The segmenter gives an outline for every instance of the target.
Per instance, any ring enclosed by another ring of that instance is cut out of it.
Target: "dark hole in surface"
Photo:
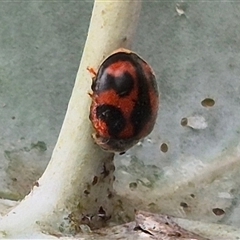
[[[92,182],[92,185],[95,185],[97,183],[98,179],[97,175],[96,177],[95,175]]]
[[[205,99],[201,101],[201,105],[204,107],[213,107],[215,105],[215,101],[213,99],[209,98],[205,98]]]
[[[132,191],[133,190],[137,188],[137,183],[136,182],[133,182],[129,183],[129,187]]]
[[[181,125],[183,126],[187,126],[188,122],[187,118],[182,118],[181,121]]]
[[[194,194],[190,194],[191,197],[194,198],[195,198],[195,195]]]
[[[168,145],[166,143],[162,143],[160,147],[161,151],[165,153],[168,151]]]
[[[89,193],[90,195],[90,191],[86,190],[84,190],[84,194],[88,195]]]
[[[182,236],[181,233],[177,232],[172,236],[181,237]]]
[[[98,211],[98,217],[105,221],[109,220],[111,217],[112,216],[108,216],[107,217],[106,212],[103,208],[101,205]]]
[[[154,208],[156,205],[156,204],[152,202],[148,204],[148,207]]]
[[[223,209],[219,208],[214,208],[212,209],[213,213],[217,216],[220,216],[226,213],[225,212]]]
[[[108,176],[110,172],[106,167],[105,163],[104,163],[102,172],[100,173],[103,174],[103,178],[107,177]]]
[[[98,211],[98,214],[101,214],[105,215],[106,213],[102,206],[101,205]]]
[[[113,195],[110,191],[109,194],[107,196],[110,200],[113,196]]]
[[[182,202],[181,201],[180,206],[184,208],[188,208],[188,204],[184,202]]]

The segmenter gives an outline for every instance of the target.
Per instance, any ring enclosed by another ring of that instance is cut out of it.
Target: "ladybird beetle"
[[[91,88],[93,92],[91,95],[92,101],[89,117],[95,130],[93,137],[96,143],[104,150],[112,152],[118,152],[123,153],[149,134],[153,130],[157,115],[159,103],[159,95],[155,76],[150,66],[141,58],[137,54],[125,49],[118,49],[104,60],[96,73],[90,68],[87,69],[94,75]]]

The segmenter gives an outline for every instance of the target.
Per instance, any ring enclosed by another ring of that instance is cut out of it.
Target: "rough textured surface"
[[[161,95],[161,107],[157,124],[152,135],[141,144],[117,159],[116,188],[126,206],[137,207],[154,211],[160,211],[182,217],[209,222],[219,222],[240,226],[238,217],[239,208],[239,156],[239,127],[240,115],[239,80],[238,35],[234,29],[238,26],[238,19],[240,5],[233,2],[220,4],[207,2],[191,3],[187,2],[175,3],[164,2],[158,3],[152,2],[145,5],[139,27],[139,31],[135,48],[152,64],[158,78]],[[182,125],[181,119],[194,116],[203,117],[207,128],[195,129]],[[215,100],[214,105],[209,101],[212,106],[204,107],[206,101],[201,103],[206,97]],[[161,151],[160,147],[163,143],[167,144],[167,152]],[[179,16],[179,11],[185,13]]]
[[[27,2],[3,3],[0,12],[0,20],[3,26],[0,31],[0,46],[1,50],[0,67],[0,133],[0,167],[1,171],[0,180],[1,197],[16,199],[23,197],[30,189],[35,180],[40,176],[46,166],[58,136],[73,86],[87,32],[89,22],[91,14],[92,3],[83,1],[63,3],[40,1]]]
[[[154,211],[161,211],[178,216],[212,222],[217,222],[240,226],[239,217],[239,160],[240,155],[239,144],[240,96],[239,79],[240,71],[238,33],[239,3],[227,2],[220,4],[216,2],[191,3],[187,2],[144,2],[142,15],[134,48],[139,53],[152,65],[158,78],[161,95],[161,109],[155,129],[149,138],[121,157],[117,156],[116,183],[115,187],[122,199],[118,203],[120,208],[130,206],[130,211],[136,206]],[[0,20],[3,26],[0,30],[0,45],[1,49],[0,66],[0,171],[0,197],[15,199],[21,198],[30,190],[31,186],[45,168],[54,146],[61,126],[74,81],[87,31],[92,5],[90,1],[67,2],[35,2],[3,3],[0,10]],[[197,130],[181,125],[181,120],[195,115],[203,117],[207,124],[206,128]],[[214,99],[215,103],[212,107],[205,107],[200,103],[206,98]],[[160,147],[165,142],[168,147],[166,152],[161,151]]]

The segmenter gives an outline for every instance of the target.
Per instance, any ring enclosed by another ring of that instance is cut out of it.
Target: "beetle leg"
[[[89,72],[93,77],[94,78],[95,78],[97,74],[95,70],[93,70],[95,69],[91,67],[87,67],[87,69]]]

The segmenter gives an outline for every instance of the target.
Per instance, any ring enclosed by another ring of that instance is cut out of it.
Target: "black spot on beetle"
[[[151,107],[149,92],[149,89],[147,77],[144,73],[144,70],[140,63],[139,64],[136,57],[135,61],[138,63],[133,63],[136,70],[138,81],[138,87],[137,85],[138,91],[138,100],[136,103],[131,115],[131,123],[132,123],[134,127],[134,131],[136,135],[139,134],[148,122],[150,120],[152,112]]]
[[[129,95],[134,87],[134,80],[131,75],[127,72],[126,72],[121,75],[117,77],[111,75],[106,73],[105,74],[104,70],[101,76],[100,74],[96,81],[94,88],[95,89],[97,94],[111,89],[115,91],[120,97],[124,97]]]
[[[96,114],[97,118],[101,120],[106,123],[108,130],[110,136],[111,134],[111,137],[117,137],[124,129],[126,125],[126,120],[123,115],[121,110],[115,107],[115,106],[104,104],[105,105],[101,105],[97,106],[96,110]]]
[[[131,115],[131,123],[133,124],[134,128],[134,134],[136,135],[140,133],[145,126],[147,122],[148,122],[150,118],[152,113],[150,104],[149,102],[145,100],[140,98],[138,102],[136,104]]]

